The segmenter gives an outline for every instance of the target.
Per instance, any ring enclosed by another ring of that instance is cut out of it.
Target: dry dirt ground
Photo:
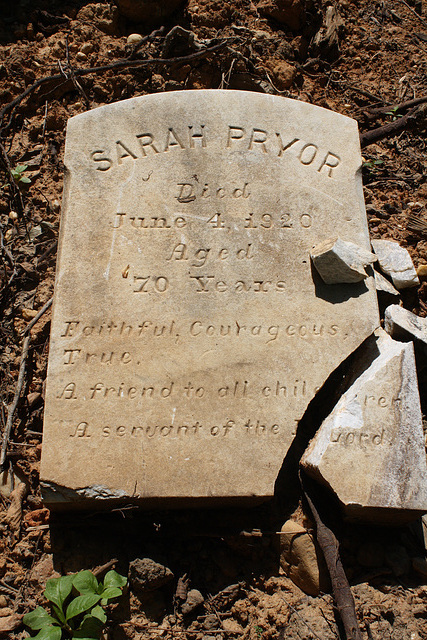
[[[125,17],[113,1],[93,3],[82,0],[17,0],[0,7],[0,294],[1,394],[0,421],[3,432],[16,389],[25,327],[52,297],[62,184],[65,129],[67,118],[100,105],[148,93],[186,89],[213,88],[245,89],[290,97],[325,107],[357,119],[363,133],[390,123],[401,127],[363,148],[365,194],[371,237],[395,239],[410,251],[416,267],[427,263],[426,102],[407,103],[427,96],[427,3],[413,0],[292,0],[189,0],[185,2],[154,2],[141,15]],[[255,640],[302,638],[327,640],[340,637],[331,594],[309,597],[279,571],[276,531],[286,515],[269,506],[239,511],[139,513],[132,509],[97,516],[90,514],[51,516],[41,503],[38,478],[50,318],[48,309],[29,332],[31,339],[21,396],[14,416],[6,463],[28,486],[27,496],[11,518],[6,488],[0,502],[0,636],[14,639],[28,637],[20,618],[42,600],[43,584],[56,568],[61,573],[96,567],[117,557],[117,570],[126,573],[130,559],[147,556],[168,566],[176,576],[170,584],[145,596],[131,590],[124,602],[111,608],[106,634],[112,639],[161,638],[219,639],[240,637]],[[412,559],[423,554],[415,528],[376,528],[344,524],[337,519],[335,524],[346,572],[351,582],[363,639],[427,640],[427,577],[413,568]],[[184,618],[173,598],[178,578],[185,574],[206,601]],[[424,318],[427,314],[427,275],[422,276],[420,286],[406,291],[402,298],[403,306]],[[127,44],[128,35],[137,33],[145,37],[138,45]],[[121,0],[123,11],[130,16],[137,3]],[[161,5],[161,15],[155,17],[154,4]],[[277,10],[285,5],[293,5],[288,13]]]

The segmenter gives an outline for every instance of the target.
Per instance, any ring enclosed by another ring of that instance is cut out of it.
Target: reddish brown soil
[[[0,201],[1,261],[0,265],[1,425],[3,430],[16,386],[23,340],[21,332],[52,295],[62,186],[65,125],[69,117],[104,104],[148,93],[183,89],[230,88],[271,93],[313,103],[358,119],[362,133],[397,120],[408,111],[395,110],[394,105],[427,95],[427,3],[413,0],[306,1],[306,17],[296,17],[295,31],[264,12],[275,2],[267,0],[189,0],[161,24],[133,23],[121,15],[113,2],[89,3],[83,0],[20,1],[0,9],[0,142]],[[169,637],[198,639],[240,637],[253,640],[339,637],[331,596],[308,597],[278,571],[276,520],[262,508],[249,513],[212,512],[136,515],[132,509],[106,516],[62,516],[51,519],[41,505],[38,477],[50,318],[48,310],[31,330],[31,345],[22,397],[13,424],[7,460],[27,481],[30,491],[23,504],[24,517],[19,529],[4,520],[10,499],[1,497],[0,586],[0,637],[26,638],[19,616],[43,601],[42,586],[54,568],[62,572],[91,568],[118,556],[118,569],[125,573],[129,559],[147,556],[166,563],[177,577],[188,572],[192,588],[200,589],[206,601],[188,620],[174,615],[173,586],[141,599],[131,592],[128,602],[112,610],[108,633],[110,639]],[[344,564],[353,587],[363,639],[427,640],[427,578],[413,570],[410,559],[423,553],[415,530],[339,524]],[[426,102],[402,130],[363,149],[365,194],[371,237],[396,239],[410,251],[416,267],[427,263]],[[424,275],[420,285],[402,294],[402,305],[421,316],[427,316],[427,280]],[[312,43],[330,4],[339,12],[337,41],[327,40],[316,48]],[[215,52],[181,61],[172,59],[197,52],[190,36],[175,40],[165,36],[176,24],[194,33],[201,48],[223,43]],[[131,56],[135,60],[158,59],[138,67],[102,70],[75,77],[73,71],[120,62]],[[214,601],[210,597],[232,583],[242,583],[236,601]],[[163,25],[163,29],[148,38],[136,52],[125,41],[130,33],[148,34]],[[35,81],[57,74],[15,102]],[[387,106],[386,113],[371,118],[368,109]],[[10,173],[23,164],[26,183]],[[262,537],[241,535],[255,527],[265,532]],[[383,551],[372,559],[372,542]],[[15,615],[15,621],[5,622],[7,613]],[[295,0],[296,11],[305,3]]]

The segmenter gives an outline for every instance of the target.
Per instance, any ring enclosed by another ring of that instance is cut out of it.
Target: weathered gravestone
[[[374,278],[352,284],[325,286],[310,264],[310,248],[335,235],[370,251],[360,174],[361,159],[356,121],[315,106],[278,97],[235,91],[185,91],[141,97],[102,107],[69,120],[65,158],[67,168],[49,362],[41,478],[46,501],[60,503],[90,499],[168,499],[265,497],[273,494],[275,479],[306,407],[333,370],[379,325]]]

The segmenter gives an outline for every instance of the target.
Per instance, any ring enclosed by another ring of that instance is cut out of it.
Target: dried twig
[[[24,340],[22,352],[19,372],[17,384],[13,401],[8,408],[8,417],[3,435],[3,439],[0,456],[0,470],[3,470],[7,453],[7,449],[13,422],[15,412],[19,402],[21,392],[23,387],[26,367],[26,362],[29,350],[30,340],[32,339],[28,335]]]
[[[336,605],[341,618],[346,636],[346,640],[362,640],[362,637],[356,615],[354,599],[340,558],[338,541],[331,529],[324,524],[311,498],[308,494],[304,485],[302,485],[305,497],[309,506],[316,524],[316,536],[323,553],[327,565],[331,580],[333,593]],[[302,479],[300,475],[301,483]]]
[[[53,301],[53,297],[52,296],[38,312],[34,318],[32,319],[21,333],[22,336],[27,334],[33,327],[47,310],[51,307]]]
[[[108,562],[94,569],[92,572],[95,577],[99,577],[100,576],[105,572],[112,568],[118,563],[118,559],[114,558]]]
[[[389,136],[395,135],[405,129],[409,124],[414,123],[417,119],[425,117],[425,111],[423,106],[416,106],[408,111],[408,113],[396,120],[379,127],[366,132],[360,135],[360,143],[362,148],[374,143]]]
[[[367,107],[367,113],[365,114],[368,119],[373,119],[381,115],[400,112],[405,110],[427,102],[427,96],[423,96],[418,98],[413,99],[403,102],[381,107]]]
[[[421,23],[427,26],[427,21],[415,11],[415,9],[410,6],[406,1],[407,0],[398,0],[404,5],[405,5],[408,10],[421,21]]]

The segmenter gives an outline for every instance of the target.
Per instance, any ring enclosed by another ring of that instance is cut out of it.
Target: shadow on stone
[[[335,304],[343,303],[351,298],[356,298],[366,293],[368,289],[364,281],[351,284],[325,284],[316,270],[312,262],[311,265],[311,271],[313,280],[315,287],[315,293],[316,297],[323,299],[328,302]],[[373,275],[372,267],[366,267],[366,271],[369,276]]]

